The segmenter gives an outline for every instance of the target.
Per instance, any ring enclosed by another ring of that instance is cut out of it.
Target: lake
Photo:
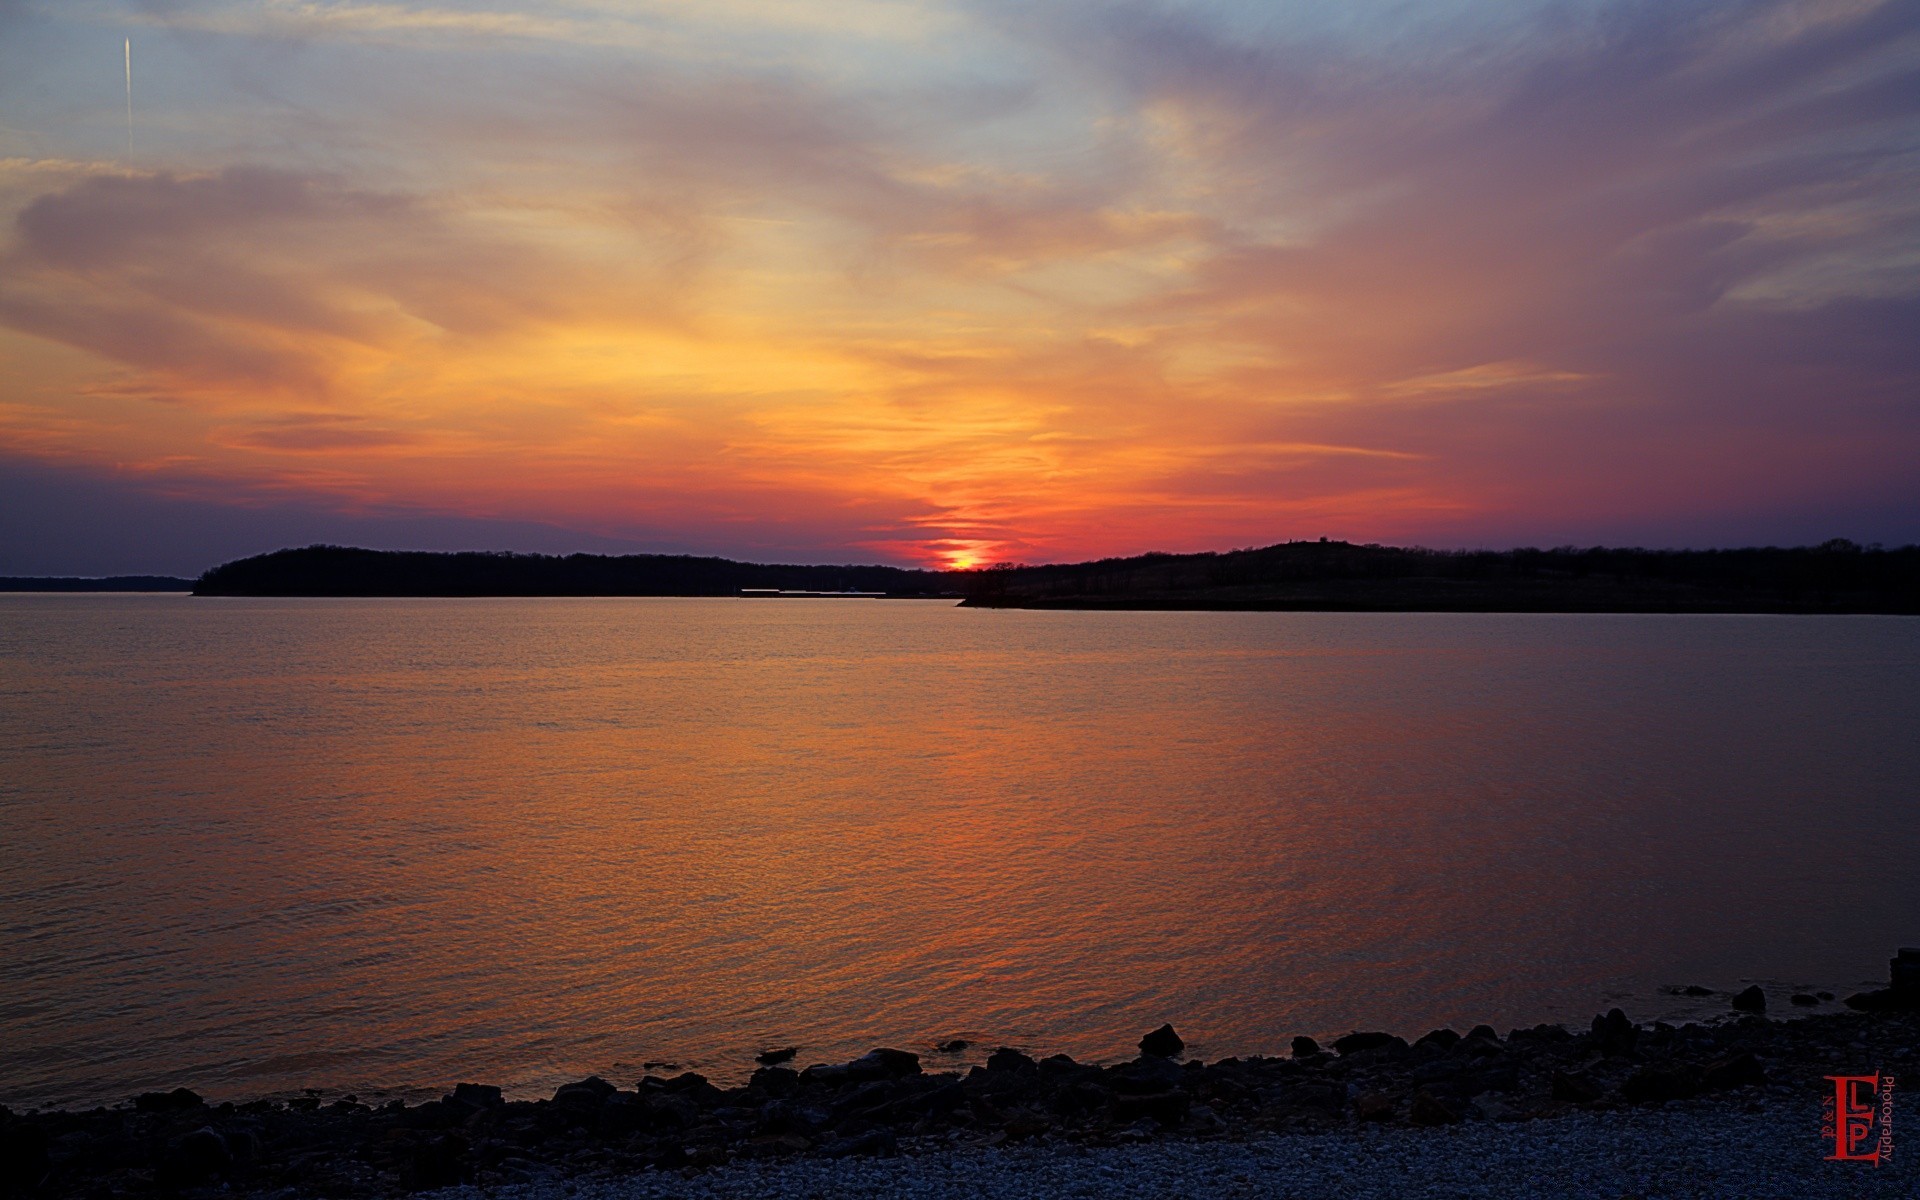
[[[975,1062],[1001,1043],[1110,1061],[1169,1019],[1199,1058],[1284,1052],[1291,1035],[1579,1021],[1615,1003],[1642,1019],[1726,1013],[1725,996],[1688,1000],[1663,988],[1763,981],[1777,1013],[1792,989],[1850,990],[1879,979],[1895,946],[1920,943],[1920,618],[980,611],[934,602],[659,599],[217,600],[178,596],[0,595],[0,1101],[17,1106],[91,1104],[184,1084],[220,1100],[320,1090],[413,1097],[476,1079],[529,1095],[592,1072],[626,1085],[663,1062],[734,1081],[762,1048],[798,1044],[802,1065],[896,1044],[939,1064]],[[952,1037],[977,1043],[955,1057],[931,1049]]]

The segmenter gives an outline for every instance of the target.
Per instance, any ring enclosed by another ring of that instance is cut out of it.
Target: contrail
[[[126,111],[127,121],[127,158],[130,166],[133,155],[133,118],[131,102],[131,45],[129,36],[125,42]]]

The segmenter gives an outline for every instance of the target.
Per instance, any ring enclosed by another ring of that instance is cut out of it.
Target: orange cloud
[[[885,30],[856,34],[801,22],[807,53],[759,36],[755,4],[700,13],[555,3],[510,16],[449,5],[206,5],[151,14],[166,54],[195,55],[222,100],[199,114],[151,115],[160,168],[135,170],[1,129],[0,452],[118,475],[183,495],[539,522],[617,539],[671,532],[742,553],[968,564],[1244,544],[1320,534],[1404,540],[1658,536],[1739,514],[1888,505],[1912,486],[1919,204],[1911,159],[1920,21],[1907,6],[1708,5],[1686,13],[1635,9],[1592,24],[1464,25],[1414,55],[1394,41],[1246,28],[1202,11],[877,5]],[[276,54],[295,104],[267,118],[240,101],[262,89],[256,59]]]

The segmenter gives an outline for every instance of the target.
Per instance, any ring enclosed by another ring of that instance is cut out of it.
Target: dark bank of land
[[[393,552],[319,546],[286,550],[227,563],[206,573],[192,587],[196,595],[259,596],[730,596],[753,590],[878,593],[892,598],[954,598],[971,607],[1332,611],[1797,613],[1920,614],[1920,546],[1885,549],[1838,540],[1815,547],[1714,550],[1586,549],[1439,551],[1320,541],[1218,553],[1152,554],[1082,563],[943,572],[883,566],[768,565],[694,556]]]
[[[883,1047],[851,1062],[792,1068],[793,1048],[769,1051],[744,1085],[721,1088],[697,1073],[646,1077],[625,1086],[595,1076],[564,1085],[547,1100],[507,1100],[497,1087],[462,1082],[437,1101],[367,1105],[352,1097],[209,1105],[188,1089],[144,1094],[127,1104],[85,1112],[0,1113],[0,1194],[55,1197],[269,1194],[282,1197],[380,1197],[461,1184],[544,1184],[711,1170],[740,1161],[914,1155],[1024,1143],[1066,1152],[1143,1142],[1228,1143],[1289,1134],[1341,1135],[1380,1127],[1535,1122],[1674,1105],[1662,1127],[1716,1112],[1758,1113],[1768,1104],[1802,1105],[1812,1155],[1828,1075],[1875,1071],[1905,1075],[1920,1042],[1920,950],[1902,950],[1893,963],[1894,987],[1847,998],[1852,1010],[1770,1021],[1758,988],[1733,994],[1724,1022],[1639,1025],[1616,1008],[1582,1028],[1434,1030],[1412,1041],[1383,1032],[1355,1032],[1323,1046],[1298,1037],[1289,1056],[1183,1060],[1185,1045],[1171,1024],[1145,1035],[1134,1060],[1103,1066],[1003,1047],[967,1071],[939,1067],[966,1043],[926,1047],[933,1071],[918,1053]],[[1792,1005],[1816,1005],[1817,996],[1794,996]],[[1538,1127],[1524,1138],[1552,1138]]]
[[[330,546],[313,546],[274,552],[226,563],[207,572],[192,586],[194,594],[204,596],[465,597],[492,596],[734,596],[747,589],[828,592],[875,592],[894,597],[959,597],[963,594],[954,574],[884,566],[756,565],[714,557],[642,554],[619,556],[579,554],[564,556],[487,552],[380,551]]]
[[[190,592],[194,586],[194,580],[170,576],[133,575],[101,577],[12,576],[0,576],[0,592]]]
[[[1334,542],[1296,542],[1224,553],[1158,554],[1077,564],[977,571],[964,604],[978,607],[1318,611],[1722,613],[1920,613],[1920,547],[1867,548],[1839,539],[1817,547],[1708,550],[1578,549],[1487,551],[1438,551]]]

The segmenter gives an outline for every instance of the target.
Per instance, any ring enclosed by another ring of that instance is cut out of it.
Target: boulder
[[[892,1155],[897,1150],[897,1137],[890,1129],[876,1128],[860,1134],[831,1141],[821,1146],[820,1152],[824,1157],[839,1158],[860,1155]]]
[[[182,1087],[169,1092],[150,1092],[139,1095],[134,1102],[136,1111],[153,1113],[183,1111],[197,1108],[203,1105],[201,1097],[189,1089]]]
[[[1036,1071],[1038,1066],[1031,1057],[1011,1047],[1000,1047],[989,1056],[986,1063],[987,1071],[995,1073]]]
[[[1430,1046],[1440,1050],[1447,1050],[1462,1040],[1461,1035],[1449,1028],[1439,1028],[1421,1036],[1414,1044],[1415,1048]]]
[[[1148,1118],[1168,1128],[1176,1127],[1186,1120],[1192,1097],[1184,1091],[1174,1089],[1141,1094],[1124,1094],[1116,1096],[1113,1101],[1113,1112],[1116,1119],[1126,1123]]]
[[[1905,997],[1916,1007],[1920,1007],[1920,948],[1900,948],[1890,963],[1890,990],[1896,994]]]
[[[1765,1070],[1753,1053],[1745,1052],[1735,1056],[1710,1063],[1703,1071],[1702,1084],[1709,1090],[1720,1090],[1749,1085],[1764,1085],[1767,1081]]]
[[[1448,1101],[1422,1088],[1415,1094],[1410,1108],[1409,1119],[1416,1126],[1434,1126],[1459,1123],[1464,1115]]]
[[[1306,1057],[1321,1053],[1321,1047],[1314,1038],[1302,1035],[1293,1038],[1291,1044],[1292,1054],[1296,1057]]]
[[[1751,985],[1734,996],[1731,1001],[1732,1007],[1740,1011],[1752,1013],[1760,1013],[1766,1011],[1766,998],[1761,988],[1757,985]]]
[[[938,1052],[944,1054],[959,1054],[970,1048],[973,1043],[966,1039],[956,1038],[941,1042],[935,1047]]]
[[[442,1103],[451,1106],[461,1106],[473,1110],[499,1108],[505,1103],[499,1086],[468,1083],[458,1083],[452,1092],[442,1098]]]
[[[38,1187],[52,1168],[47,1135],[39,1128],[0,1116],[0,1195],[24,1194]]]
[[[1169,1022],[1144,1036],[1139,1043],[1139,1049],[1143,1055],[1165,1058],[1173,1058],[1183,1053],[1185,1044]]]
[[[227,1173],[232,1168],[233,1158],[225,1138],[212,1127],[202,1127],[182,1137],[168,1148],[155,1179],[164,1186],[179,1187],[197,1184]]]
[[[1356,1097],[1354,1103],[1354,1115],[1359,1120],[1369,1122],[1385,1122],[1393,1120],[1397,1114],[1397,1105],[1392,1096],[1382,1092],[1368,1092]]]
[[[1334,1050],[1344,1056],[1392,1046],[1396,1044],[1403,1048],[1407,1047],[1404,1040],[1392,1034],[1374,1031],[1375,1032],[1354,1032],[1337,1039],[1333,1043]]]
[[[1556,1069],[1551,1074],[1551,1094],[1555,1100],[1572,1103],[1592,1103],[1599,1100],[1603,1094],[1602,1088],[1583,1072]]]
[[[426,1138],[415,1145],[401,1172],[401,1184],[407,1191],[422,1191],[455,1186],[467,1181],[471,1172],[469,1146],[465,1138],[455,1132]]]
[[[1169,1059],[1144,1055],[1138,1059],[1110,1068],[1106,1073],[1108,1085],[1122,1094],[1148,1094],[1182,1086],[1186,1077],[1186,1071]]]
[[[1806,993],[1793,993],[1789,999],[1790,1004],[1799,1007],[1814,1007],[1821,1003],[1817,996]]]
[[[1621,1096],[1632,1103],[1653,1103],[1688,1098],[1699,1092],[1699,1079],[1693,1071],[1683,1067],[1654,1066],[1645,1068],[1628,1077],[1621,1087]]]
[[[1614,1008],[1605,1014],[1596,1016],[1592,1022],[1591,1033],[1596,1049],[1602,1054],[1608,1056],[1624,1055],[1632,1052],[1639,1035],[1639,1030],[1620,1008]]]
[[[580,1081],[563,1085],[557,1089],[553,1097],[554,1104],[569,1111],[586,1112],[597,1110],[606,1100],[618,1090],[614,1085],[596,1075]]]
[[[922,1074],[918,1054],[891,1048],[877,1048],[846,1064],[849,1078],[861,1081],[898,1078]]]
[[[772,1066],[757,1068],[750,1077],[749,1087],[758,1088],[777,1099],[791,1096],[798,1088],[800,1078],[799,1074],[790,1068],[782,1066]]]
[[[790,1046],[786,1047],[766,1050],[756,1056],[756,1062],[763,1066],[773,1066],[786,1063],[792,1060],[798,1054],[798,1047]]]

